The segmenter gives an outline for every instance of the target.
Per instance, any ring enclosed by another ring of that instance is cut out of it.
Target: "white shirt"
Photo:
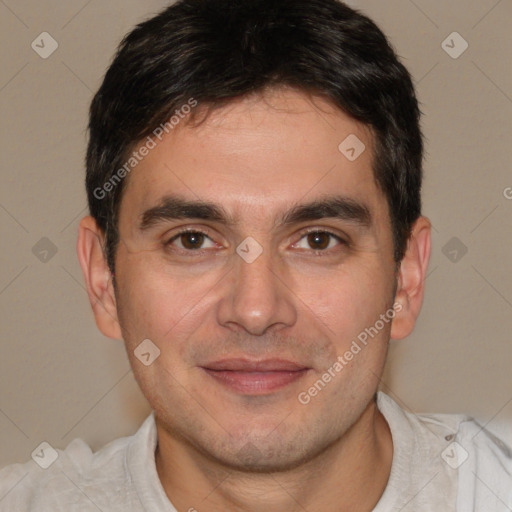
[[[387,487],[373,512],[510,512],[512,508],[512,451],[502,442],[467,416],[439,414],[431,415],[416,415],[403,410],[386,394],[379,392],[377,404],[390,426],[394,447],[392,466]],[[153,412],[148,417],[134,436],[117,439],[95,453],[80,439],[73,440],[65,450],[54,450],[49,445],[41,447],[28,463],[8,466],[0,471],[0,512],[7,512],[118,512],[177,512],[166,495],[157,474],[154,455],[158,439]],[[198,496],[197,503],[191,503],[189,511],[198,508],[202,498]],[[46,469],[40,467],[50,464]]]

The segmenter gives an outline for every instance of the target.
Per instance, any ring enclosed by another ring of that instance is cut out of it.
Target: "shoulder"
[[[153,418],[150,416],[135,436],[116,439],[95,453],[90,448],[83,440],[76,439],[69,443],[64,450],[54,449],[49,445],[43,445],[34,452],[30,461],[22,464],[13,464],[0,470],[0,512],[16,510],[30,511],[34,510],[41,511],[98,510],[97,504],[122,498],[120,502],[126,502],[131,484],[130,474],[126,467],[127,454],[137,435],[140,437],[142,429]]]
[[[512,508],[512,450],[506,443],[494,435],[468,415],[460,414],[417,414],[404,410],[390,397],[379,392],[378,406],[384,414],[397,440],[402,437],[406,438],[406,442],[402,443],[402,452],[407,451],[408,456],[412,455],[416,462],[408,469],[413,473],[422,465],[434,474],[441,475],[446,489],[453,489],[453,497],[457,504],[457,510],[474,510],[490,512],[509,512]]]
[[[454,433],[446,435],[445,439],[449,442],[440,454],[446,465],[458,475],[458,510],[469,510],[476,506],[478,510],[499,511],[509,512],[512,508],[512,449],[503,441],[471,417],[463,415],[436,414],[438,415],[418,415],[418,420],[431,428],[436,423],[440,429],[450,430]]]
[[[469,498],[469,494],[473,495],[473,502],[485,510],[508,511],[512,509],[512,449],[504,442],[471,418],[460,423],[454,447],[460,453],[459,460],[459,501],[465,505]]]

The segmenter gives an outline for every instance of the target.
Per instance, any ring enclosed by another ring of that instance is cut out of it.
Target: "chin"
[[[294,452],[283,452],[282,446],[279,447],[279,451],[268,446],[261,449],[250,441],[237,452],[227,457],[224,451],[218,460],[224,465],[236,471],[248,473],[260,473],[265,474],[283,472],[292,470],[300,466],[310,458],[306,455],[298,454],[296,448]]]

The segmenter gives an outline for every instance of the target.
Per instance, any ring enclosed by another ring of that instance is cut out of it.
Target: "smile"
[[[230,358],[209,363],[201,367],[208,375],[224,386],[239,393],[257,395],[267,394],[279,390],[303,377],[311,369],[297,362],[277,358],[258,361],[250,360],[243,358]]]
[[[251,371],[229,370],[215,370],[203,368],[204,371],[218,382],[226,387],[239,393],[255,395],[261,395],[276,391],[302,378],[310,370],[306,368],[292,371]]]

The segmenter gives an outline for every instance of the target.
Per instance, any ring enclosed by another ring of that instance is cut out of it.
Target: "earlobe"
[[[421,309],[424,293],[424,286],[431,250],[431,223],[426,217],[420,217],[414,224],[409,239],[405,255],[400,264],[398,275],[397,289],[395,297],[396,314],[392,324],[391,333],[391,339],[401,339],[409,335],[413,329]]]
[[[103,251],[103,234],[92,217],[88,216],[80,221],[77,245],[78,258],[82,269],[89,298],[98,328],[105,336],[116,339],[122,339],[122,334],[118,320],[116,302],[111,274]]]

